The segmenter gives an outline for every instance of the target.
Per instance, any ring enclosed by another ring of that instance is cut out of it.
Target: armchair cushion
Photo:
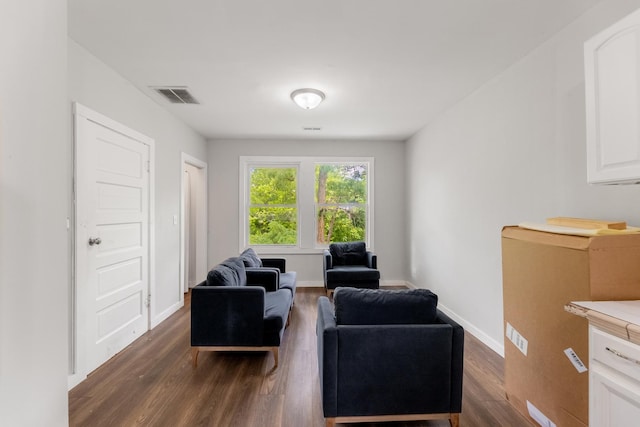
[[[344,283],[347,287],[349,283],[367,281],[378,281],[380,277],[380,273],[379,270],[373,269],[360,265],[346,265],[335,267],[326,271],[327,279],[330,283]]]
[[[437,295],[426,289],[394,290],[383,290],[361,289],[346,287],[341,287],[336,289],[334,296],[336,323],[340,325],[381,325],[404,324],[431,324],[436,322],[437,316],[437,305],[438,299]]]
[[[367,265],[367,254],[365,242],[344,242],[342,243],[334,243],[330,244],[329,248],[330,254],[331,252],[333,266],[348,265]]]
[[[243,262],[246,267],[262,267],[263,264],[261,259],[252,248],[247,248],[241,253],[239,257]]]

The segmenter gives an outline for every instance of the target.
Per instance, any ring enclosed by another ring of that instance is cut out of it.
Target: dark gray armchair
[[[458,427],[462,401],[463,357],[464,329],[436,308],[437,296],[426,289],[402,290],[372,290],[340,287],[334,293],[335,311],[327,297],[320,297],[318,302],[317,339],[318,362],[323,411],[327,426],[343,423],[382,421],[399,421],[433,419],[449,419],[451,426]]]
[[[332,243],[328,250],[324,250],[323,261],[323,267],[325,291],[329,296],[339,286],[374,289],[379,289],[380,273],[377,268],[377,255],[367,250],[364,242],[345,242],[343,243]]]

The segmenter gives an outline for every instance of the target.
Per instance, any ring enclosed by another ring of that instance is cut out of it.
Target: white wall
[[[559,33],[425,127],[408,141],[406,149],[408,217],[407,239],[410,262],[410,281],[417,286],[430,288],[440,296],[440,303],[474,333],[499,352],[504,351],[500,233],[502,226],[527,220],[542,222],[548,217],[563,216],[625,220],[632,225],[640,225],[640,186],[595,187],[586,184],[585,123],[583,60],[583,41],[640,6],[639,0],[611,0],[601,2]]]
[[[210,228],[209,245],[209,265],[213,266],[228,257],[239,255],[239,156],[351,156],[374,157],[375,242],[373,248],[378,256],[378,265],[383,281],[405,281],[406,262],[404,248],[405,189],[404,180],[404,143],[380,141],[322,141],[318,140],[296,141],[258,140],[235,140],[227,141],[210,141],[209,158],[209,224]],[[285,255],[288,270],[296,270],[299,286],[312,285],[321,286],[323,282],[321,253],[310,255]]]
[[[66,222],[70,209],[70,140],[67,123],[69,119],[66,88],[66,0],[0,1],[0,301],[0,426],[66,426],[68,422],[67,383],[67,330],[69,263],[69,239]]]
[[[155,257],[155,292],[152,296],[153,300],[152,324],[156,323],[178,308],[180,303],[180,291],[179,286],[180,226],[173,223],[173,216],[180,214],[181,151],[206,162],[207,145],[204,139],[140,91],[114,71],[72,40],[69,40],[69,100],[78,102],[129,127],[150,137],[155,140],[156,165],[155,184],[155,230],[156,248]]]

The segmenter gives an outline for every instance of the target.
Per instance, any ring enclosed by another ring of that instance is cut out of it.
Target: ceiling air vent
[[[321,127],[303,127],[303,130],[306,131],[320,131],[321,129]]]
[[[184,87],[152,87],[152,89],[162,95],[170,102],[176,104],[200,104],[191,94],[188,90],[188,88],[183,86]]]

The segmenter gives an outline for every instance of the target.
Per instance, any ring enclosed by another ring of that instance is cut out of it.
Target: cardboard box
[[[588,365],[588,320],[566,312],[563,307],[571,301],[640,299],[640,234],[589,237],[555,234],[516,227],[505,227],[502,232],[504,324],[505,328],[505,391],[510,402],[524,415],[540,424],[540,414],[559,427],[588,427],[588,371],[581,372],[580,364]]]

